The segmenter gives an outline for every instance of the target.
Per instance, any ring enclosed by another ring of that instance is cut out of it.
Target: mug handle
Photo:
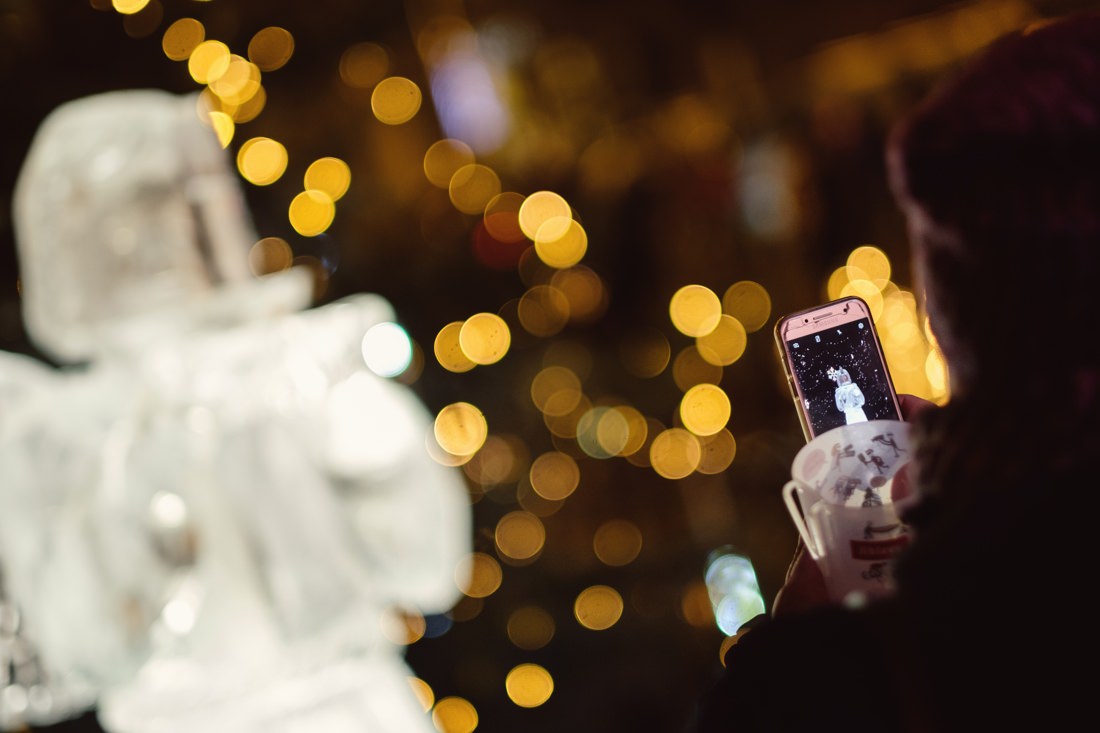
[[[798,482],[792,479],[785,484],[782,490],[782,495],[790,515],[812,559],[816,561],[821,559],[821,555],[805,523],[799,504],[794,495],[798,488]]]

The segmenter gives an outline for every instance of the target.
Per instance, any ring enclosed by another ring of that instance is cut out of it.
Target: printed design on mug
[[[859,489],[864,491],[862,506],[866,507],[883,505],[883,499],[874,490],[885,485],[898,458],[908,450],[900,447],[892,432],[883,432],[871,437],[869,441],[883,447],[887,452],[880,452],[873,446],[857,452],[852,442],[838,441],[832,445],[830,451],[831,457],[830,468],[814,487],[819,493],[830,493],[834,501],[846,504]],[[833,479],[831,486],[825,487],[831,476],[842,469],[842,464],[853,458],[859,461],[864,471],[846,471]],[[875,471],[863,484],[863,480],[851,473],[866,474],[868,469]],[[824,462],[818,458],[814,462],[817,474],[824,466]]]
[[[872,563],[867,569],[861,572],[861,576],[863,580],[872,581],[882,584],[886,584],[890,577],[889,567],[889,563],[885,561]]]
[[[851,557],[856,560],[871,561],[887,561],[909,544],[908,528],[902,522],[895,522],[884,525],[875,526],[872,521],[868,521],[863,530],[863,539],[850,539],[850,545]]]

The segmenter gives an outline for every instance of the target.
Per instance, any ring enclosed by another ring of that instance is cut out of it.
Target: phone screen
[[[825,328],[819,331],[801,334],[785,342],[792,376],[800,388],[802,405],[814,436],[841,425],[876,419],[900,419],[889,378],[882,360],[871,320],[863,318]]]

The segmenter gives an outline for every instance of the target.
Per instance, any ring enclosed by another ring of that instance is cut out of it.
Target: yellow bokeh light
[[[553,693],[554,685],[552,677],[547,670],[536,664],[528,663],[519,665],[512,669],[506,677],[505,684],[507,695],[516,705],[526,708],[532,708],[537,707],[545,703]]]
[[[488,427],[486,419],[479,409],[467,402],[457,402],[444,407],[437,415],[433,427],[436,440],[440,447],[452,455],[466,456],[474,454],[481,448],[488,436]]]
[[[496,559],[487,554],[479,552],[473,552],[461,560],[455,570],[455,580],[459,588],[465,595],[475,598],[484,598],[490,596],[500,587],[503,577],[502,569]]]
[[[598,585],[587,588],[579,594],[574,603],[574,612],[576,620],[584,627],[593,630],[605,630],[615,625],[621,617],[623,610],[623,602],[620,594],[614,589],[608,586]]]
[[[490,313],[480,313],[472,316],[463,323],[459,331],[459,344],[463,353],[474,363],[480,365],[488,365],[500,361],[508,351],[511,343],[511,334],[506,322],[500,316]]]
[[[561,292],[568,302],[570,321],[574,323],[592,323],[605,313],[608,302],[607,292],[602,279],[594,270],[583,265],[577,265],[555,272],[551,279],[550,286]]]
[[[531,194],[524,201],[519,210],[519,224],[524,234],[532,241],[536,240],[540,227],[549,220],[557,218],[572,219],[572,211],[567,201],[560,195],[551,191],[543,190]]]
[[[208,86],[201,95],[211,109],[224,112],[230,115],[234,121],[239,124],[253,120],[261,113],[266,104],[266,92],[262,85],[257,85],[252,94],[248,99],[239,104],[231,103],[217,96]]]
[[[744,353],[747,346],[747,330],[740,320],[733,316],[724,314],[720,317],[718,325],[709,333],[696,339],[696,348],[704,361],[717,366],[727,366],[737,361]]]
[[[557,451],[543,453],[532,462],[529,472],[529,476],[532,487],[537,494],[550,501],[560,501],[568,497],[578,488],[580,480],[580,470],[575,460],[567,454]]]
[[[945,362],[941,353],[937,350],[933,350],[928,353],[925,362],[924,369],[926,377],[933,392],[933,397],[938,398],[943,397],[948,391],[948,374]]]
[[[434,692],[428,683],[422,679],[411,675],[408,680],[413,693],[424,712],[427,713],[433,707],[435,700]]]
[[[566,415],[576,408],[582,397],[581,384],[580,380],[574,372],[566,367],[553,365],[541,370],[531,382],[531,397],[537,408],[545,414],[553,416]]]
[[[728,429],[724,428],[713,434],[700,437],[701,454],[700,463],[696,470],[701,474],[710,475],[720,474],[731,465],[736,455],[736,440]]]
[[[572,267],[581,261],[587,251],[588,239],[584,228],[576,221],[567,217],[552,217],[539,226],[534,239],[536,253],[543,262],[549,266],[560,269]]]
[[[634,523],[621,519],[614,519],[604,523],[596,530],[593,540],[593,549],[598,559],[605,564],[614,567],[625,566],[638,557],[643,545],[642,533]]]
[[[699,440],[695,435],[683,428],[668,428],[655,437],[650,447],[650,462],[654,470],[661,476],[668,479],[681,479],[693,473],[700,464],[702,451]]]
[[[205,40],[193,49],[188,60],[188,67],[191,77],[200,84],[208,84],[217,80],[229,69],[231,58],[230,50],[226,44],[215,40]]]
[[[487,232],[495,239],[501,242],[510,243],[518,242],[525,237],[519,224],[518,211],[524,200],[523,196],[515,192],[502,192],[491,199],[487,204],[483,213],[483,221]]]
[[[281,143],[266,137],[255,137],[242,144],[237,155],[237,167],[243,177],[252,184],[260,186],[270,185],[279,179],[285,171],[288,163],[288,157],[286,149]]]
[[[652,466],[650,459],[650,452],[653,443],[657,436],[663,433],[666,427],[662,422],[652,417],[646,417],[646,434],[642,446],[636,451],[625,456],[626,460],[632,465],[644,468],[648,468]]]
[[[432,144],[425,153],[423,161],[423,168],[426,176],[431,184],[439,188],[448,189],[452,179],[457,171],[465,166],[473,163],[475,159],[472,149],[464,142],[454,139],[442,139]]]
[[[117,12],[128,15],[138,13],[147,6],[150,0],[111,0],[112,5]]]
[[[864,279],[850,280],[842,289],[840,295],[841,297],[858,296],[866,302],[870,310],[872,319],[877,322],[882,313],[884,305],[884,299],[880,290],[872,281]]]
[[[527,464],[527,449],[522,440],[516,436],[508,436],[490,435],[479,451],[462,468],[471,481],[482,486],[493,486],[517,481]]]
[[[213,111],[208,114],[210,123],[222,148],[226,148],[232,140],[235,130],[235,124],[232,118],[224,112]]]
[[[376,118],[381,122],[391,125],[396,125],[404,123],[412,119],[419,110],[422,102],[422,94],[418,85],[410,79],[395,76],[384,79],[377,84],[372,92],[371,101],[372,110]]]
[[[707,436],[715,434],[726,426],[731,414],[731,407],[729,398],[719,386],[711,384],[699,384],[687,391],[680,403],[680,415],[685,427],[697,436]]]
[[[250,269],[255,276],[261,276],[288,269],[292,263],[294,255],[289,245],[284,239],[277,237],[267,237],[258,241],[250,248],[249,255]]]
[[[630,438],[630,426],[624,414],[613,407],[599,406],[586,412],[577,423],[577,442],[582,451],[590,457],[603,459],[622,454]]]
[[[434,340],[433,352],[438,363],[445,369],[454,373],[465,373],[478,365],[468,357],[463,350],[460,341],[460,335],[464,322],[456,321],[448,324],[441,329]]]
[[[860,269],[865,273],[865,279],[869,280],[881,291],[890,280],[891,272],[891,265],[887,256],[881,249],[870,245],[865,245],[856,248],[849,255],[847,259],[847,266]]]
[[[540,519],[533,514],[525,511],[513,511],[502,517],[497,523],[494,535],[497,548],[504,558],[519,561],[528,561],[536,558],[543,548],[546,536],[545,529]]]
[[[737,319],[748,333],[755,332],[764,326],[770,318],[772,305],[770,296],[765,288],[757,282],[745,280],[734,283],[725,292],[722,298],[722,304],[723,312]]]
[[[644,415],[635,408],[627,405],[620,405],[614,408],[623,418],[628,426],[628,434],[626,442],[619,454],[623,456],[629,456],[639,451],[645,443],[648,431],[648,424]]]
[[[448,194],[453,205],[460,211],[467,214],[481,214],[491,200],[501,192],[500,177],[489,167],[474,162],[463,166],[455,171],[448,184]]]
[[[387,51],[377,44],[369,42],[361,42],[351,46],[342,53],[339,65],[341,79],[350,86],[363,89],[373,88],[384,78],[389,68],[389,55]]]
[[[555,436],[563,438],[573,439],[577,438],[577,428],[582,418],[592,407],[591,399],[582,394],[575,408],[567,414],[556,416],[544,413],[544,422],[551,433]]]
[[[460,697],[451,696],[439,700],[432,711],[432,722],[440,733],[473,733],[478,724],[478,715],[473,705],[468,701]]]
[[[189,59],[195,48],[205,40],[205,28],[201,22],[192,18],[182,18],[172,23],[165,31],[162,38],[162,49],[168,58],[175,61],[183,61]]]
[[[687,346],[679,352],[673,362],[672,372],[674,381],[679,388],[685,392],[695,385],[703,383],[717,384],[722,380],[723,368],[705,360],[696,346]]]
[[[259,68],[251,62],[237,55],[231,55],[229,64],[226,70],[220,77],[209,84],[209,88],[227,105],[238,106],[248,102],[258,91],[261,84],[261,74]]]
[[[535,285],[522,295],[516,311],[521,324],[527,332],[533,335],[546,338],[557,334],[569,323],[570,313],[569,302],[564,293],[555,287],[544,285]]]
[[[714,628],[715,622],[711,602],[706,584],[701,579],[688,584],[681,595],[680,612],[685,621],[698,628]]]
[[[326,194],[320,191],[307,190],[296,195],[289,206],[288,219],[294,229],[300,234],[307,237],[319,235],[328,229],[335,217],[335,206],[333,200]]]
[[[715,329],[719,323],[722,313],[721,301],[713,291],[703,285],[688,285],[680,288],[671,298],[669,312],[673,324],[678,331],[690,337],[698,337],[707,335]]]
[[[304,176],[304,187],[308,190],[318,190],[329,196],[334,202],[342,198],[349,188],[351,180],[350,168],[343,160],[333,157],[323,157],[310,164]]]
[[[274,71],[285,65],[292,56],[295,48],[295,42],[292,34],[286,29],[275,26],[268,26],[254,34],[247,47],[248,59],[263,71]]]
[[[550,642],[554,635],[556,627],[551,615],[542,608],[535,606],[526,606],[515,610],[509,617],[507,624],[507,634],[514,645],[522,649],[530,651],[540,649]]]

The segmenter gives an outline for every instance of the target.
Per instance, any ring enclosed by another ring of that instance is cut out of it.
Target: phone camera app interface
[[[869,320],[865,318],[793,340],[787,343],[795,377],[802,388],[804,407],[815,435],[845,424],[880,419],[898,419],[891,397],[886,375],[882,367]]]

